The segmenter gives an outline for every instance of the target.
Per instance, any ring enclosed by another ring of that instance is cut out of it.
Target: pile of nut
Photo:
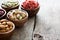
[[[25,18],[26,16],[25,12],[24,12],[20,10],[15,9],[15,10],[10,11],[8,15],[11,20],[21,20]]]
[[[2,7],[7,8],[11,8],[15,7],[19,5],[18,2],[8,1],[7,2],[3,2],[2,5]]]
[[[0,32],[7,32],[13,28],[13,23],[5,19],[1,19],[3,20],[0,20]]]

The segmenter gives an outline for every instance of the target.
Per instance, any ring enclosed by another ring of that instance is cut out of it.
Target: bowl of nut
[[[18,9],[16,9],[9,11],[7,14],[7,18],[11,21],[17,26],[15,27],[21,27],[22,26],[27,22],[28,18],[28,13],[26,11]]]
[[[3,19],[1,20],[0,21],[0,38],[1,40],[6,39],[11,37],[15,28],[14,22],[13,24],[12,22],[7,20],[8,19]]]
[[[7,2],[3,2],[1,6],[1,7],[7,11],[14,9],[18,9],[19,7],[19,2],[17,1],[18,2],[14,1],[5,1]]]

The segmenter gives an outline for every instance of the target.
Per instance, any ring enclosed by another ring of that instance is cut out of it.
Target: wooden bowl
[[[3,4],[3,2],[1,6],[1,7],[7,11],[7,12],[13,9],[18,9],[19,7],[19,2],[17,0],[18,4],[16,6],[12,7],[6,7],[2,6]],[[9,2],[8,0],[7,2]]]
[[[16,26],[17,27],[21,27],[22,26],[27,22],[28,18],[28,13],[26,11],[22,10],[19,11],[21,11],[26,13],[26,17],[24,19],[20,20],[11,20],[8,15],[9,15],[9,11],[7,14],[7,19],[13,22]],[[16,9],[18,10],[20,9]]]
[[[6,11],[4,9],[0,9],[4,11],[4,13],[1,17],[0,15],[0,19],[5,18],[6,14]]]
[[[40,8],[40,6],[39,6],[36,8],[32,10],[24,9],[21,5],[21,9],[22,9],[28,12],[29,17],[31,17],[35,16],[38,12]]]
[[[18,9],[19,7],[19,5],[13,8],[5,8],[1,6],[2,8],[6,10],[6,12],[7,12],[14,9]]]
[[[15,28],[14,22],[13,24],[13,28],[10,30],[6,32],[2,32],[2,34],[0,31],[0,40],[9,40],[9,39],[12,35]]]

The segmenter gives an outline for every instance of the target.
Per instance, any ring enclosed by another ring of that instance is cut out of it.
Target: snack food
[[[9,40],[9,39],[12,35],[15,28],[14,22],[13,24],[12,22],[7,20],[8,19],[3,19],[1,20],[0,21],[0,40]]]
[[[15,9],[17,10],[13,10],[9,12],[11,14],[8,15],[11,20],[21,20],[25,18],[26,16],[25,12],[23,12],[19,10]]]
[[[39,5],[39,3],[35,1],[29,0],[31,1],[25,0],[27,1],[23,2],[22,6],[23,8],[28,10],[32,10],[38,7]]]
[[[2,6],[2,8],[6,9],[4,10],[9,10],[14,9],[19,7],[19,2],[11,1],[6,1],[8,2],[3,2],[1,6]]]
[[[28,12],[29,16],[30,17],[31,17],[35,16],[38,12],[40,7],[38,2],[37,2],[33,0],[27,0],[23,2],[21,6],[21,10],[22,9]]]
[[[3,20],[0,20],[0,33],[8,32],[8,31],[12,30],[13,26],[13,23],[5,19],[1,19]]]
[[[15,23],[15,25],[19,26],[24,25],[25,21],[26,22],[28,18],[28,13],[27,12],[23,10],[15,9],[16,10],[12,10],[8,12],[7,17],[7,18]]]

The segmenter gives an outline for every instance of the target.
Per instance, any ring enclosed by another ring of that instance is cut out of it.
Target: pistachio
[[[20,16],[20,14],[17,14],[17,18],[21,17]]]
[[[19,19],[20,21],[22,18],[22,16],[20,16]]]

